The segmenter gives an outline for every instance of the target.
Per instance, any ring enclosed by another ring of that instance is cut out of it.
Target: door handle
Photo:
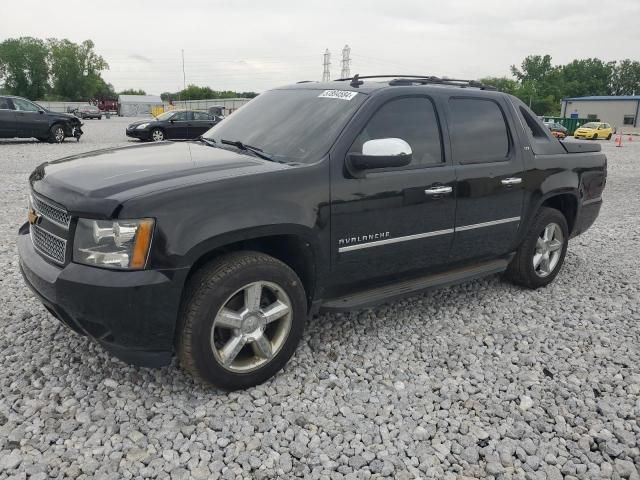
[[[452,192],[452,187],[450,186],[436,186],[425,190],[425,194],[430,195],[439,195],[448,194]]]
[[[502,185],[510,186],[522,183],[522,178],[516,177],[512,177],[510,178],[506,178],[501,180]]]

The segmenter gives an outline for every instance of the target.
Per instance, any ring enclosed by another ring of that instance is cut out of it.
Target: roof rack
[[[485,85],[475,80],[470,80],[443,78],[433,76],[411,75],[377,75],[361,76],[357,74],[352,77],[346,78],[341,78],[333,81],[350,81],[350,85],[356,88],[364,83],[362,79],[394,78],[388,84],[394,86],[418,84],[422,85],[431,84],[453,86],[464,88],[470,87],[474,88],[478,88],[482,90],[496,90],[494,86]]]

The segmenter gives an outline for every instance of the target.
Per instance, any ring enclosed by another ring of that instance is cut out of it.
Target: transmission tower
[[[350,55],[351,50],[347,43],[342,50],[342,61],[341,78],[350,78],[350,61],[351,63]]]
[[[331,55],[329,50],[327,48],[323,56],[323,70],[322,81],[325,82],[329,82],[330,80],[330,67],[331,63],[330,60]]]

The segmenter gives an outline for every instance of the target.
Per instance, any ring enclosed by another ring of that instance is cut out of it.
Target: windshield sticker
[[[349,101],[355,97],[359,92],[348,91],[336,90],[326,90],[317,97],[322,98],[329,98],[345,100]]]

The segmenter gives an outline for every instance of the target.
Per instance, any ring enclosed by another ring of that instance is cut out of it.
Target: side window
[[[210,117],[208,114],[201,112],[193,112],[194,118],[194,120],[205,121],[210,119]]]
[[[23,111],[37,112],[39,110],[36,105],[33,104],[23,99],[17,98],[13,98],[13,102],[16,110]]]
[[[1,97],[0,98],[0,109],[3,110],[13,110],[13,108],[11,104],[9,102],[7,98]]]
[[[468,98],[452,98],[448,101],[451,114],[451,122],[450,129],[451,133],[452,153],[454,160],[462,164],[486,163],[500,161],[506,161],[509,153],[509,137],[504,116],[498,104],[491,100]]]
[[[412,166],[419,165],[430,165],[442,163],[443,159],[442,154],[440,128],[433,103],[429,99],[422,97],[410,97],[392,100],[382,106],[372,117],[351,146],[350,152],[362,152],[362,145],[369,140],[388,138],[399,138],[407,142],[412,150]]]
[[[177,112],[171,119],[171,120],[180,121],[185,121],[187,120],[187,116],[186,113],[188,113],[183,111],[181,112]]]
[[[524,121],[525,125],[529,130],[530,135],[536,139],[541,140],[545,140],[550,138],[546,130],[542,128],[538,120],[522,107],[520,107],[519,112]],[[555,128],[560,128],[559,124],[553,124]]]

